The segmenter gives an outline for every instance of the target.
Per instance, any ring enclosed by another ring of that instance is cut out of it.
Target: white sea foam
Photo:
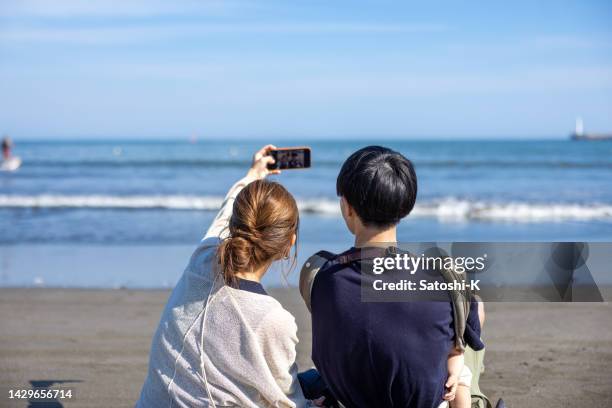
[[[433,218],[445,221],[466,221],[470,220],[532,222],[578,220],[612,220],[612,204],[544,203],[512,202],[501,203],[481,201],[472,201],[448,197],[443,199],[418,202],[410,216],[414,217]],[[159,195],[143,196],[76,195],[0,195],[0,208],[26,208],[37,209],[78,208],[105,209],[157,209],[214,211],[220,207],[223,198],[218,196]],[[340,213],[337,199],[320,198],[316,199],[297,200],[301,212],[324,215],[336,215]]]
[[[209,197],[173,195],[147,196],[120,196],[98,195],[37,195],[33,196],[15,195],[0,195],[0,207],[35,208],[88,208],[111,209],[152,209],[156,208],[186,210],[215,210],[219,208],[222,202],[222,197]]]
[[[612,205],[606,204],[549,203],[506,202],[502,203],[463,200],[451,198],[423,203],[415,207],[412,216],[431,217],[443,220],[478,220],[501,221],[528,222],[579,220],[599,220],[612,219]]]

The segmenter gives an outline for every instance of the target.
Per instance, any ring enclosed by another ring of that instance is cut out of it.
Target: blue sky
[[[572,129],[576,115],[584,118],[586,131],[612,131],[612,2],[604,1],[419,2],[357,1],[278,1],[57,0],[1,0],[0,9],[0,131],[16,138],[187,138],[194,134],[201,138],[291,137],[302,138],[402,137],[406,138],[565,137]]]

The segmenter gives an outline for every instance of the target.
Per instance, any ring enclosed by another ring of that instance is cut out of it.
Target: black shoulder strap
[[[334,262],[336,255],[328,251],[320,251],[308,258],[308,259],[304,264],[301,270],[300,275],[299,287],[301,295],[310,312],[311,309],[311,292],[314,281],[319,271],[330,262]]]
[[[374,258],[380,257],[384,257],[398,253],[398,249],[394,247],[389,247],[385,248],[381,247],[367,247],[365,248],[359,248],[355,250],[345,254],[335,255],[334,259],[332,260],[332,264],[350,264],[354,262],[365,260],[370,260]]]
[[[353,263],[357,261],[383,256],[387,256],[392,248],[364,248],[338,255],[324,250],[318,252],[309,258],[304,264],[301,270],[299,286],[300,292],[309,310],[311,310],[311,293],[315,278],[321,269],[327,268],[339,265],[347,265],[353,267]]]
[[[337,256],[338,255],[331,252],[324,250],[320,250],[322,251],[318,251],[315,255],[322,257],[327,260],[330,261],[336,258]]]

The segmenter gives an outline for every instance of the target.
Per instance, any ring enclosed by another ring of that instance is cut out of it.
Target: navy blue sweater
[[[312,355],[313,361],[334,396],[349,408],[395,407],[416,408],[437,407],[442,401],[447,373],[447,359],[454,342],[452,303],[441,301],[366,303],[361,301],[361,275],[358,269],[342,264],[322,269],[316,276],[311,293],[313,342]],[[480,330],[477,317],[470,316],[471,323],[479,336]]]

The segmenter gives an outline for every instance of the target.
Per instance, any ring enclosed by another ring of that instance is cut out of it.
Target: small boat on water
[[[571,140],[582,141],[595,141],[608,140],[612,140],[612,133],[584,133],[584,127],[583,122],[581,118],[576,118],[576,125],[575,130],[570,136]]]

